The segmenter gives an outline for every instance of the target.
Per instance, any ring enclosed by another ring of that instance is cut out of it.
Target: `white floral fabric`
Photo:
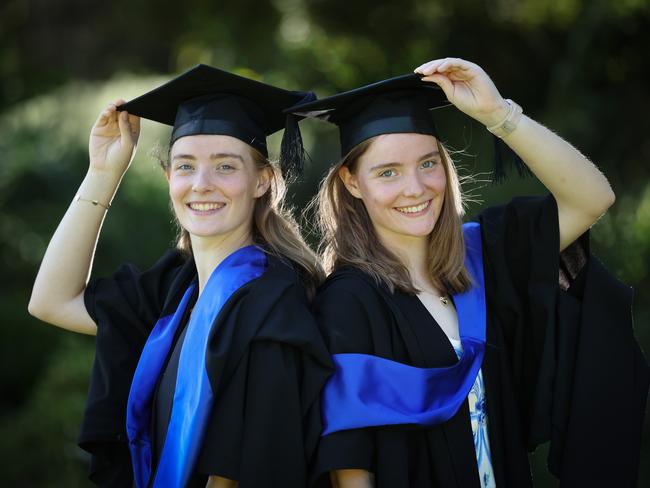
[[[476,379],[468,395],[468,400],[470,413],[470,417],[479,475],[482,488],[496,488],[491,460],[488,432],[488,424],[483,376],[480,369]],[[449,338],[458,357],[462,356],[462,346],[460,341],[455,339]]]

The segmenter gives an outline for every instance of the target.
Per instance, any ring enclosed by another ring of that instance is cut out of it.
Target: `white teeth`
[[[195,203],[188,203],[189,207],[193,210],[200,211],[208,211],[217,209],[221,208],[226,204],[220,203],[199,203],[193,202]]]
[[[429,206],[430,202],[430,200],[416,206],[402,207],[395,207],[396,209],[397,210],[403,213],[417,213],[423,210]]]

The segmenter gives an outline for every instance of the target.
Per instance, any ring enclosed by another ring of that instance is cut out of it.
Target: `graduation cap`
[[[422,81],[420,74],[411,73],[384,80],[318,100],[301,103],[285,111],[304,117],[318,118],[333,123],[339,127],[341,154],[342,158],[358,144],[376,135],[395,133],[417,133],[438,136],[431,110],[451,105],[441,88],[433,83]],[[500,139],[495,137],[495,167],[494,180],[499,181],[504,175],[503,162],[506,156],[505,149],[515,156]],[[522,170],[516,162],[520,174],[525,174],[524,163],[519,160]]]
[[[132,114],[162,123],[173,127],[170,144],[185,136],[204,134],[227,135],[241,140],[268,157],[266,137],[285,127],[280,156],[280,164],[284,178],[290,178],[300,173],[304,164],[304,152],[295,114],[285,115],[282,110],[298,103],[315,100],[315,95],[311,92],[290,91],[240,76],[206,65],[200,64],[166,83],[118,107],[118,110],[125,110]]]

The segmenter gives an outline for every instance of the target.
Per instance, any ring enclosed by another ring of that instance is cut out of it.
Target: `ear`
[[[254,197],[259,198],[263,196],[269,189],[271,183],[272,177],[272,169],[268,167],[262,169],[257,172],[257,182]]]
[[[362,197],[361,193],[359,189],[358,182],[356,176],[351,172],[347,166],[342,166],[338,171],[338,176],[342,181],[349,193],[356,198],[361,199]]]

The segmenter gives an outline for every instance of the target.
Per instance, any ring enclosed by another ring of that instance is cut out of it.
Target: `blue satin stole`
[[[247,246],[234,252],[221,262],[211,275],[194,308],[187,330],[180,355],[171,414],[166,437],[153,482],[149,479],[152,471],[152,448],[150,436],[153,397],[156,385],[172,346],[174,337],[197,284],[192,284],[186,291],[175,313],[158,320],[146,342],[134,375],[127,404],[127,430],[136,486],[142,488],[150,485],[154,487],[184,487],[191,475],[203,441],[204,430],[211,412],[214,396],[205,366],[206,349],[212,327],[223,306],[236,290],[263,274],[267,266],[267,258],[263,251],[254,246]]]
[[[463,352],[457,363],[450,367],[432,368],[419,368],[371,355],[350,353],[334,354],[335,373],[328,381],[322,393],[322,414],[324,426],[323,435],[343,430],[374,426],[409,424],[432,426],[445,422],[455,414],[463,403],[476,379],[483,360],[486,338],[486,312],[481,237],[479,224],[472,222],[463,225],[465,248],[465,264],[474,284],[467,292],[453,295],[459,322],[459,331]]]

